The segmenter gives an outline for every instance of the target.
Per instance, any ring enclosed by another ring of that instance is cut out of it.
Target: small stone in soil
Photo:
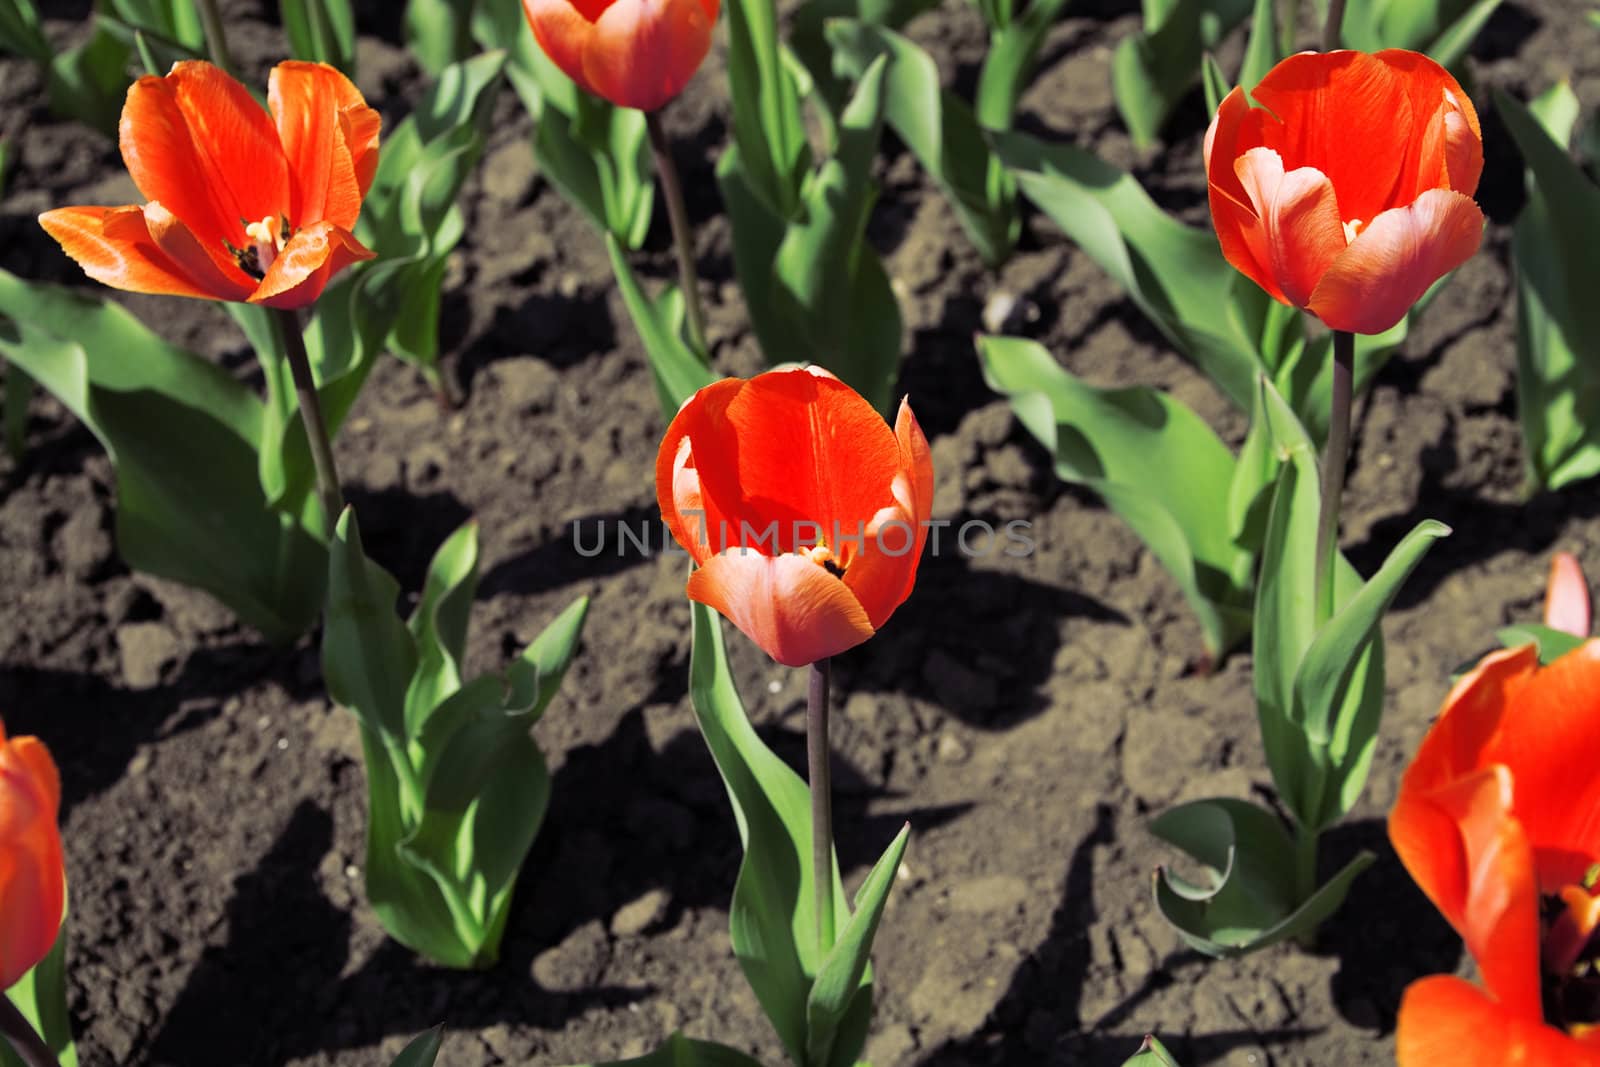
[[[126,623],[115,631],[124,681],[128,687],[135,690],[152,688],[160,683],[163,669],[178,658],[182,650],[177,638],[166,625],[156,622]]]
[[[967,745],[953,734],[946,733],[941,735],[938,741],[936,753],[940,761],[952,764],[964,763],[970,757],[970,751]]]
[[[664,888],[651,889],[613,914],[610,924],[611,933],[617,937],[632,937],[644,932],[664,919],[670,904],[670,896]]]

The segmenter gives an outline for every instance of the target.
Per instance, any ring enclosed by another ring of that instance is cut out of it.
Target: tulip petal
[[[1578,560],[1570,552],[1559,552],[1552,559],[1543,616],[1545,626],[1579,637],[1587,637],[1591,628],[1591,606],[1588,586]]]
[[[1512,714],[1504,715],[1500,729],[1483,754],[1484,759],[1507,765],[1516,783],[1516,812],[1533,846],[1541,890],[1551,894],[1581,879],[1589,865],[1600,859],[1600,775],[1594,772],[1600,764],[1600,640],[1591,640],[1533,674],[1511,697]]]
[[[896,419],[895,434],[900,451],[901,469],[890,486],[896,505],[879,510],[868,525],[861,550],[855,554],[843,578],[867,612],[874,629],[881,628],[896,609],[910,596],[927,539],[934,492],[934,476],[929,445],[907,400],[903,399]]]
[[[295,234],[278,254],[254,293],[248,297],[249,302],[282,309],[300,308],[315,302],[333,276],[354,263],[375,258],[375,253],[365,248],[350,232],[324,221]]]
[[[243,301],[254,289],[256,283],[234,262],[225,255],[217,255],[199,241],[186,225],[158,202],[152,201],[142,209],[149,237],[170,258],[180,271],[207,292],[222,300]]]
[[[550,60],[569,78],[581,88],[592,93],[596,92],[584,72],[584,53],[594,32],[594,22],[607,4],[593,5],[600,9],[591,14],[568,0],[523,0],[524,13],[539,46]]]
[[[1477,987],[1457,977],[1439,975],[1421,979],[1408,987],[1401,1002],[1396,1035],[1396,1055],[1400,1067],[1600,1067],[1600,1052],[1543,1023],[1541,1014],[1523,1015],[1498,1002]]]
[[[700,390],[683,405],[669,426],[658,451],[656,475],[658,505],[664,521],[677,542],[699,563],[727,547],[724,542],[712,543],[711,536],[726,526],[727,516],[711,501],[704,499],[690,432],[699,430],[706,441],[707,455],[716,456],[716,445],[705,427],[722,419],[733,398],[743,389],[745,381],[728,377]]]
[[[18,768],[29,780],[37,802],[50,823],[54,824],[59,816],[60,796],[60,780],[58,770],[45,745],[34,736],[21,736],[9,743],[10,754],[16,759]]]
[[[841,580],[803,556],[790,554],[773,557],[736,549],[711,558],[691,575],[686,589],[690,598],[718,610],[777,662],[794,667],[804,666],[852,648],[871,637],[874,630],[862,606]]]
[[[832,541],[859,535],[882,508],[893,504],[892,486],[901,469],[900,446],[892,430],[877,411],[854,390],[818,367],[764,373],[685,411],[699,414],[686,428],[692,439],[708,513],[761,527],[774,520],[779,523],[779,551],[788,552],[812,541],[804,526],[815,523],[824,539]],[[842,543],[838,563],[848,570],[856,544]]]
[[[38,218],[41,225],[82,268],[90,278],[117,289],[142,293],[210,299],[228,298],[201,285],[157,245],[150,234],[143,208],[136,206],[113,208],[91,207],[67,207],[46,212]]]
[[[0,990],[10,986],[49,952],[57,937],[65,903],[63,853],[57,824],[60,788],[58,771],[43,744],[33,737],[20,737],[6,744],[0,734]]]
[[[1325,270],[1347,247],[1334,188],[1323,173],[1307,166],[1286,173],[1279,154],[1267,148],[1252,148],[1236,161],[1235,168],[1259,222],[1242,230],[1254,259],[1265,266],[1286,301],[1304,308]]]
[[[595,93],[620,106],[655,111],[680,93],[697,70],[710,48],[712,23],[701,0],[617,0],[600,15],[583,50],[583,75]]]
[[[1433,189],[1423,193],[1410,206],[1388,210],[1377,216],[1329,266],[1311,294],[1308,307],[1332,329],[1367,334],[1379,334],[1398,323],[1434,282],[1469,260],[1481,244],[1484,214],[1468,196],[1451,190]]]
[[[1208,182],[1208,195],[1213,222],[1225,259],[1279,302],[1288,302],[1266,265],[1257,258],[1253,248],[1261,242],[1247,239],[1246,233],[1259,230],[1260,223],[1235,169],[1235,163],[1249,148],[1258,147],[1262,112],[1251,108],[1241,88],[1236,88],[1222,101],[1205,137],[1205,160]]]
[[[378,162],[377,145],[381,119],[346,76],[326,64],[291,61],[278,64],[269,77],[268,101],[289,167],[291,190],[290,223],[299,228],[324,220],[347,230],[355,225]]]
[[[213,65],[199,61],[178,62],[166,77],[141,77],[129,91],[120,122],[121,150],[131,176],[147,200],[160,202],[185,223],[202,243],[243,245],[245,224],[285,213],[290,205],[287,165],[277,133],[268,115],[242,85]]]

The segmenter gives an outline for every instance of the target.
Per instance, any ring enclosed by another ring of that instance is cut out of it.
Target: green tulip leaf
[[[1251,13],[1252,0],[1146,0],[1144,31],[1120,41],[1113,55],[1112,82],[1117,106],[1136,144],[1144,148],[1153,142],[1166,119],[1198,81],[1204,54],[1216,50],[1222,39]]]
[[[56,52],[43,32],[37,11],[32,0],[0,0],[0,48],[14,55],[30,59],[37,63],[48,64]]]
[[[953,204],[965,232],[991,268],[1003,263],[1009,256],[1021,228],[1012,183],[992,151],[974,113],[960,97],[942,89],[938,68],[931,56],[914,42],[887,27],[840,19],[826,26],[826,36],[835,51],[835,65],[861,78],[879,56],[888,56],[885,119]]]
[[[1136,1053],[1124,1063],[1123,1067],[1179,1067],[1176,1060],[1160,1041],[1152,1035],[1147,1035]]]
[[[1541,665],[1546,665],[1583,645],[1588,638],[1537,624],[1518,624],[1498,630],[1495,637],[1505,648],[1515,648],[1531,643],[1537,646],[1538,659]]]
[[[407,736],[416,736],[433,709],[461,686],[461,674],[471,606],[476,591],[478,550],[476,522],[465,523],[438,549],[428,568],[421,597],[407,625],[417,648],[418,662],[406,695]]]
[[[683,334],[684,306],[682,294],[674,287],[667,287],[660,298],[653,300],[644,292],[627,261],[623,248],[615,236],[608,233],[605,237],[615,277],[625,305],[639,334],[649,362],[664,419],[670,421],[684,402],[697,391],[717,379],[708,362],[694,352]]]
[[[1296,900],[1295,843],[1282,823],[1271,813],[1241,800],[1221,798],[1186,803],[1163,813],[1149,825],[1153,835],[1179,848],[1204,867],[1204,882],[1197,884],[1163,869],[1155,872],[1154,887],[1158,909],[1194,950],[1220,959],[1241,956],[1287,939],[1308,936],[1340,906],[1355,877],[1376,859],[1371,853],[1362,852],[1327,883],[1302,902]]]
[[[827,961],[818,943],[812,865],[810,802],[807,784],[764,744],[752,726],[728,670],[718,615],[704,605],[692,604],[693,642],[690,670],[690,690],[696,717],[729,794],[744,851],[730,909],[730,932],[735,956],[791,1059],[806,1064],[811,1033],[807,1006],[816,978]],[[835,863],[833,896],[836,929],[849,930],[852,919]],[[867,971],[850,997],[866,1000],[867,1006],[846,1006],[841,1014],[846,1019],[870,1012],[871,978]]]
[[[979,337],[978,350],[987,384],[1010,400],[1020,422],[1051,453],[1058,477],[1093,489],[1129,524],[1178,582],[1200,623],[1208,653],[1217,659],[1248,631],[1253,556],[1234,542],[1228,508],[1236,461],[1207,425],[1187,407],[1163,393],[1148,388],[1096,389],[1077,380],[1035,342],[1017,338]]]
[[[326,568],[321,546],[303,528],[275,513],[257,483],[258,452],[263,436],[264,408],[248,388],[211,362],[167,344],[116,303],[0,274],[0,354],[56,397],[95,434],[114,463],[117,480],[116,544],[128,566],[206,591],[276,643],[290,642],[312,625],[321,604]]]
[[[808,1062],[825,1067],[851,1067],[864,1044],[871,1015],[871,993],[863,995],[862,981],[867,969],[873,940],[911,831],[908,824],[901,830],[869,874],[856,896],[854,913],[841,932],[816,977],[806,1004]]]
[[[1518,300],[1518,403],[1530,480],[1551,490],[1600,473],[1600,375],[1589,356],[1600,327],[1600,307],[1593,298],[1592,281],[1600,276],[1600,190],[1569,157],[1566,146],[1571,126],[1561,118],[1577,107],[1568,90],[1556,89],[1531,110],[1503,92],[1494,93],[1495,106],[1528,166],[1529,197],[1512,233]]]
[[[1038,54],[1048,33],[1066,7],[1068,0],[1031,0],[1020,13],[1011,10],[1012,4],[980,4],[990,28],[990,46],[980,70],[974,103],[977,120],[985,129],[1004,130],[1011,128],[1021,95],[1032,76]]]
[[[279,12],[289,42],[291,54],[298,59],[324,63],[337,67],[349,76],[355,72],[355,32],[354,17],[349,0],[279,0]]]
[[[412,1040],[392,1062],[391,1067],[434,1067],[442,1042],[442,1026],[436,1026]]]
[[[68,937],[66,915],[52,949],[4,993],[55,1056],[58,1067],[78,1067],[78,1057],[72,1035],[70,1013],[68,1009],[65,960]],[[29,1067],[4,1039],[0,1039],[0,1067]]]

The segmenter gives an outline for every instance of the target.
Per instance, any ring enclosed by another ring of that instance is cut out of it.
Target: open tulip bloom
[[[654,112],[682,92],[709,51],[713,27],[719,12],[720,0],[523,0],[524,10],[539,46],[558,68],[582,88],[619,106]]]
[[[120,122],[120,148],[130,175],[148,202],[142,206],[61,208],[41,214],[40,223],[92,278],[112,287],[139,292],[252,303],[291,310],[313,304],[334,275],[353,263],[374,257],[351,233],[376,170],[380,118],[345,76],[331,66],[302,62],[281,62],[270,74],[267,113],[241,84],[209,62],[184,60],[164,77],[143,77],[130,88]]]
[[[750,380],[726,379],[698,391],[671,422],[658,454],[656,483],[661,514],[672,534],[698,564],[687,585],[690,598],[718,610],[776,660],[790,666],[805,666],[856,646],[872,636],[911,592],[931,513],[933,476],[929,446],[910,408],[903,401],[893,430],[861,396],[821,367],[766,372]]]
[[[1397,1050],[1400,1067],[1499,1067],[1506,1064],[1600,1066],[1600,886],[1600,640],[1592,640],[1541,668],[1534,644],[1490,653],[1455,686],[1404,777],[1388,828],[1398,855],[1419,885],[1461,935],[1479,970],[1481,986],[1450,976],[1428,976],[1406,990],[1398,1022]]]
[[[1446,70],[1418,52],[1387,50],[1373,54],[1350,51],[1298,54],[1277,64],[1250,93],[1258,107],[1237,87],[1223,100],[1207,133],[1204,150],[1212,216],[1225,258],[1280,302],[1311,311],[1333,330],[1376,335],[1397,324],[1433,283],[1471,258],[1481,242],[1484,216],[1472,198],[1483,166],[1482,130],[1470,99]]]

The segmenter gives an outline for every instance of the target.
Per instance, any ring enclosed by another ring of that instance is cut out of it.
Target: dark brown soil
[[[449,1066],[582,1062],[642,1053],[675,1028],[744,1047],[774,1066],[783,1058],[730,952],[725,911],[740,853],[733,818],[687,705],[683,559],[575,552],[573,522],[654,524],[652,461],[662,426],[639,344],[613,288],[599,236],[534,170],[527,121],[508,92],[482,169],[468,186],[469,237],[451,270],[444,338],[467,398],[459,412],[442,412],[414,371],[392,360],[380,366],[336,448],[371,549],[413,591],[431,550],[466,516],[479,518],[486,568],[469,651],[473,671],[496,669],[577,594],[595,598],[582,654],[538,732],[556,776],[549,818],[524,871],[498,967],[466,975],[428,967],[385,937],[361,898],[364,785],[355,724],[323,694],[315,642],[273,649],[204,596],[129,572],[113,552],[110,466],[90,435],[48,397],[33,402],[25,461],[0,460],[0,703],[11,731],[44,736],[61,762],[71,895],[71,1000],[84,1064],[385,1064],[411,1035],[443,1021]],[[889,147],[871,233],[904,295],[910,354],[901,379],[935,445],[938,519],[1031,520],[1039,549],[1031,558],[927,559],[914,596],[877,640],[841,659],[836,673],[840,851],[852,885],[905,818],[915,834],[875,952],[881,1003],[867,1057],[876,1065],[1119,1064],[1146,1030],[1160,1031],[1184,1064],[1348,1065],[1391,1062],[1394,1011],[1409,980],[1468,964],[1388,850],[1382,824],[1400,769],[1439,703],[1451,668],[1486,648],[1497,625],[1536,616],[1549,553],[1568,548],[1600,570],[1600,512],[1594,483],[1521,505],[1508,226],[1522,199],[1520,166],[1495,116],[1485,113],[1488,165],[1480,198],[1493,221],[1484,252],[1459,273],[1361,408],[1343,541],[1364,573],[1420,517],[1444,519],[1456,532],[1425,561],[1388,623],[1390,710],[1366,802],[1328,844],[1329,867],[1362,846],[1381,854],[1314,953],[1287,946],[1235,963],[1209,963],[1184,950],[1151,907],[1149,872],[1170,856],[1143,829],[1150,814],[1180,799],[1266,790],[1245,655],[1199,677],[1199,635],[1174,585],[1137,539],[1093,498],[1058,484],[1045,457],[982,385],[970,340],[992,295],[1015,295],[1026,331],[1094,382],[1166,385],[1236,441],[1243,422],[1082,256],[1039,219],[998,278],[985,273],[941,197],[898,144]],[[1135,152],[1116,119],[1108,88],[1111,47],[1139,24],[1135,0],[1083,0],[1050,35],[1024,121],[1135,167],[1165,205],[1202,221],[1201,102],[1190,100],[1160,151]],[[14,150],[0,217],[0,265],[29,277],[83,282],[32,222],[49,205],[132,201],[113,144],[47,117],[33,70],[0,62],[0,130]],[[717,57],[667,115],[691,194],[718,364],[734,374],[757,369],[710,173],[729,127]],[[1583,100],[1600,102],[1600,43],[1571,0],[1506,0],[1472,53],[1476,80],[1526,96],[1567,75]],[[736,676],[764,736],[799,764],[803,681],[734,638]],[[367,4],[361,86],[394,122],[422,81],[397,39],[397,5]],[[247,369],[244,341],[216,307],[141,298],[133,306],[173,339]],[[970,92],[984,44],[976,11],[953,0],[912,27],[962,92]],[[236,48],[257,80],[284,50],[268,0],[228,3]],[[650,278],[670,277],[664,213],[639,266]],[[53,9],[79,19],[88,2]]]

